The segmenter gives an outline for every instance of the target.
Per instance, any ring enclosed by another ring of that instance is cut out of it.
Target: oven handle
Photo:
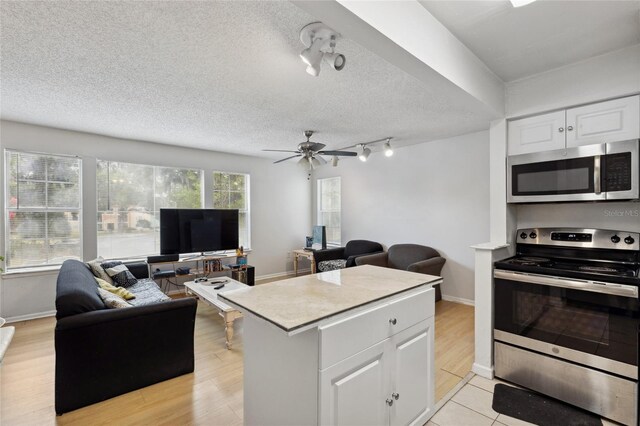
[[[580,280],[533,274],[498,270],[494,270],[494,277],[507,280],[523,282],[531,284],[542,285],[600,293],[613,295],[632,298],[638,298],[638,288],[634,286],[611,283],[596,282],[584,280]]]

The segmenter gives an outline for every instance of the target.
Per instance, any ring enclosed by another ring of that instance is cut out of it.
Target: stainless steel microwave
[[[603,200],[623,200],[640,198],[640,174],[639,170],[640,156],[640,140],[632,140],[612,143],[589,145],[573,148],[512,156],[508,156],[507,163],[508,170],[507,177],[507,202],[514,203],[549,202]]]

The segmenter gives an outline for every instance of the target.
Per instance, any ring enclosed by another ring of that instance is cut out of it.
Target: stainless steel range
[[[496,376],[588,410],[624,424],[638,424],[638,353],[640,318],[639,289],[640,285],[640,233],[591,229],[556,229],[542,228],[517,230],[516,256],[494,263],[495,293],[494,326],[495,372]]]

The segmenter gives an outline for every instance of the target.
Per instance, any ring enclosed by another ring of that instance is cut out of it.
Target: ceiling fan
[[[322,150],[326,145],[321,143],[311,142],[310,139],[314,132],[310,130],[304,131],[304,136],[308,139],[304,142],[302,142],[298,145],[297,150],[288,150],[266,149],[262,151],[279,152],[285,152],[294,153],[296,154],[274,162],[276,164],[294,158],[301,157],[298,163],[310,169],[326,164],[328,162],[320,155],[339,156],[357,156],[357,152],[334,150]]]

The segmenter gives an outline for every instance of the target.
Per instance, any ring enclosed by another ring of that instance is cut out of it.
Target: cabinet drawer
[[[435,290],[431,287],[423,290],[358,313],[325,326],[320,327],[320,369],[324,369],[381,341],[417,323],[434,315]]]

